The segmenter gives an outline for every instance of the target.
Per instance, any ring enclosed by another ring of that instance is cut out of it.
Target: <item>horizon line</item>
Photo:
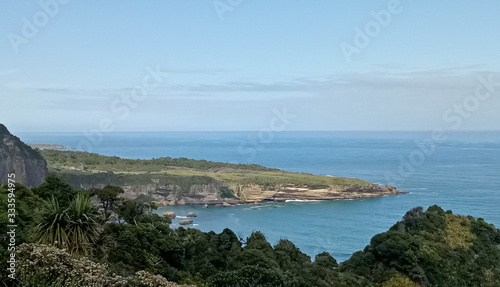
[[[220,133],[243,132],[262,132],[259,130],[164,130],[162,131],[122,131],[104,132],[104,134],[129,133]],[[417,129],[415,130],[301,130],[279,131],[273,132],[276,133],[304,132],[432,132],[436,130],[422,129]],[[441,129],[445,132],[449,132],[453,133],[460,132],[500,132],[500,129],[496,130],[485,129],[461,130],[445,130]],[[40,133],[38,134],[47,133],[81,133],[84,131],[19,131],[16,133]]]

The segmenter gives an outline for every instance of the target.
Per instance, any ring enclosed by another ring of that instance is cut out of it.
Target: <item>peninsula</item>
[[[108,184],[122,187],[125,191],[124,197],[134,199],[140,196],[146,196],[159,205],[188,205],[192,204],[227,205],[242,203],[251,203],[255,204],[264,201],[333,200],[371,198],[405,193],[390,186],[382,186],[360,179],[317,175],[306,173],[289,172],[253,164],[234,164],[191,159],[166,157],[148,160],[127,159],[84,152],[52,150],[40,150],[47,163],[50,171],[59,175],[76,188],[100,188]]]
[[[68,147],[62,145],[54,144],[26,144],[29,146],[34,149],[43,150],[61,150],[68,149]]]

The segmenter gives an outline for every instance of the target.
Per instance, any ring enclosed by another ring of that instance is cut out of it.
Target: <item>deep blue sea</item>
[[[197,206],[171,207],[159,211],[173,210],[182,217],[192,211],[198,214],[194,227],[202,230],[219,232],[228,227],[244,239],[253,231],[262,231],[272,245],[282,238],[290,239],[304,252],[311,256],[326,251],[330,253],[339,261],[347,260],[352,253],[365,247],[373,235],[385,231],[395,223],[410,209],[417,206],[427,207],[437,204],[458,214],[480,217],[500,227],[500,132],[448,132],[445,139],[432,147],[429,143],[432,132],[284,132],[263,136],[256,132],[172,132],[168,133],[114,133],[104,134],[99,145],[89,145],[85,136],[80,133],[17,133],[24,142],[32,143],[60,144],[76,149],[91,150],[100,154],[130,158],[148,159],[169,156],[237,163],[254,163],[290,171],[360,178],[381,184],[392,183],[399,189],[406,190],[409,194],[374,199],[343,201],[268,203],[257,206],[242,205],[230,208],[204,208]],[[173,221],[172,226],[177,228],[180,217]],[[426,154],[418,147],[424,142]],[[389,176],[390,172],[400,177]]]

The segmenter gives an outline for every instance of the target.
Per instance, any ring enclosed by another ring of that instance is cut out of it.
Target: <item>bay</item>
[[[435,204],[459,214],[481,217],[498,227],[500,223],[500,132],[448,132],[446,140],[434,146],[430,144],[431,132],[283,132],[265,135],[258,132],[167,132],[162,133],[106,133],[98,145],[89,145],[90,140],[81,133],[17,133],[21,140],[28,143],[61,144],[76,150],[84,150],[111,156],[147,159],[169,156],[235,163],[254,163],[289,171],[360,178],[380,184],[393,183],[399,189],[408,191],[408,194],[374,199],[338,201],[267,203],[257,206],[241,205],[229,208],[210,208],[204,209],[200,206],[178,206],[156,211],[160,214],[169,209],[181,216],[173,221],[172,228],[178,227],[179,220],[190,212],[198,213],[193,227],[205,231],[221,232],[225,228],[229,228],[242,238],[246,238],[254,231],[262,231],[272,245],[284,237],[290,240],[311,257],[326,250],[339,261],[346,260],[356,251],[364,248],[375,234],[386,231],[410,209],[417,206],[428,207]],[[395,182],[389,174],[398,175],[402,171],[404,176]],[[427,148],[427,153],[422,152],[420,146]]]

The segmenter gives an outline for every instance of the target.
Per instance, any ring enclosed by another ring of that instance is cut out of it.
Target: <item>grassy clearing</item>
[[[345,186],[360,185],[362,186],[371,185],[371,183],[360,179],[336,177],[314,175],[303,173],[296,173],[280,171],[258,171],[236,172],[214,172],[185,169],[178,169],[174,170],[168,170],[168,174],[188,176],[208,176],[227,183],[238,184],[278,185],[281,184],[304,185],[311,186],[322,186],[326,185]]]

